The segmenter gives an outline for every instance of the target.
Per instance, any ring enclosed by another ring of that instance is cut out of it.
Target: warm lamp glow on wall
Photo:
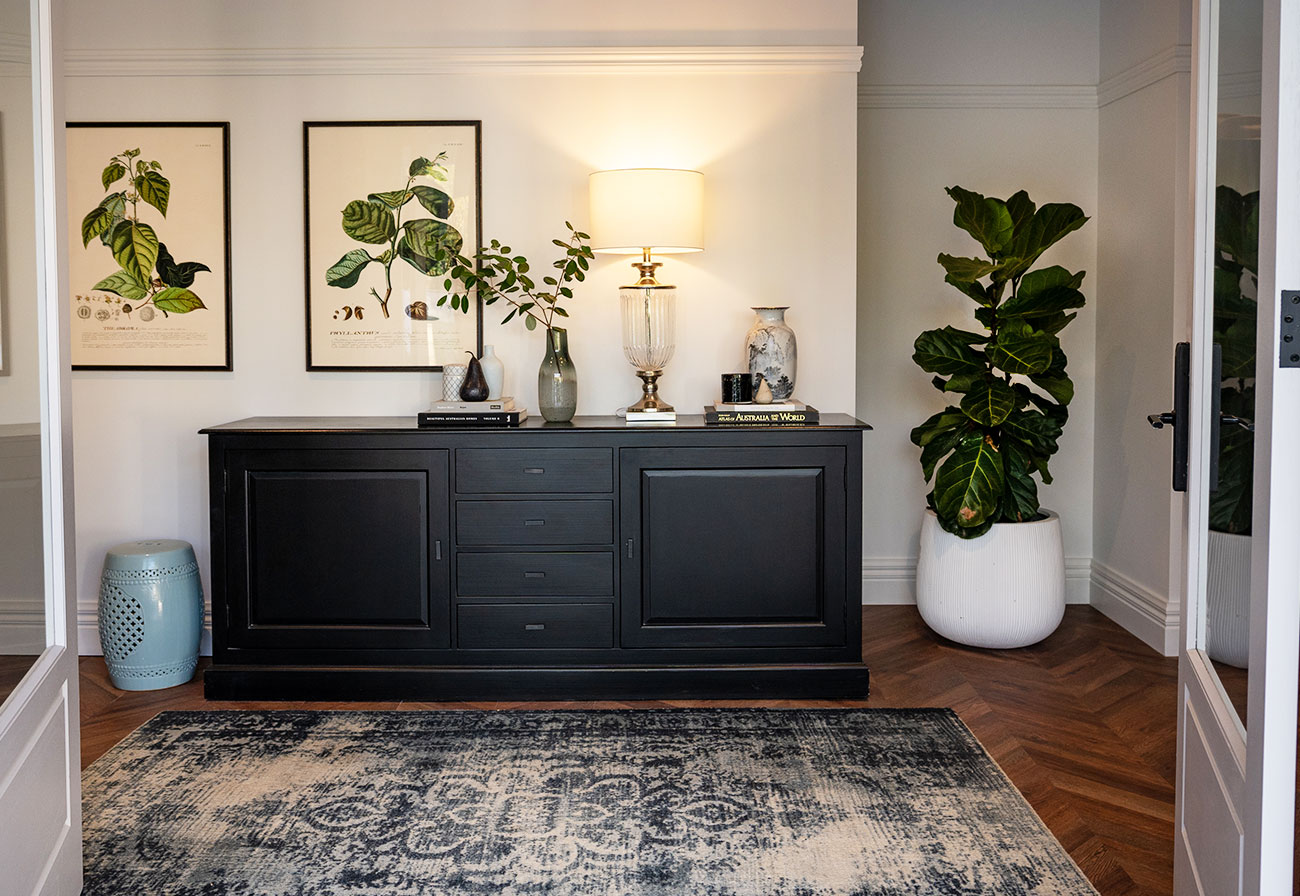
[[[675,410],[658,397],[657,381],[674,352],[676,287],[658,282],[654,273],[661,263],[650,260],[652,255],[698,252],[703,250],[703,175],[693,170],[641,168],[594,172],[589,179],[590,220],[594,253],[641,255],[641,261],[632,263],[641,275],[637,282],[620,288],[624,354],[644,383],[642,399],[627,409],[628,422],[674,422]]]

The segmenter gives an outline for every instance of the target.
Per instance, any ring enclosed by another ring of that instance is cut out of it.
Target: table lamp
[[[628,422],[674,422],[675,410],[658,396],[657,380],[674,353],[675,301],[677,287],[659,282],[654,275],[661,263],[651,260],[652,253],[659,255],[694,252],[703,250],[703,175],[697,171],[655,168],[636,168],[593,172],[589,179],[590,220],[594,253],[641,255],[641,261],[632,263],[641,275],[635,283],[619,288],[624,352],[644,384],[641,400],[627,408]]]

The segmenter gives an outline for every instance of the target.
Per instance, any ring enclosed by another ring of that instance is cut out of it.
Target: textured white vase
[[[494,400],[502,397],[504,378],[504,368],[503,364],[496,354],[494,345],[483,345],[483,351],[479,360],[484,377],[488,387],[488,400]]]
[[[1065,606],[1064,558],[1059,516],[1044,509],[1045,519],[1029,522],[995,524],[987,534],[974,539],[962,539],[943,530],[933,511],[927,509],[922,524],[917,575],[917,605],[923,619],[932,630],[950,640],[973,647],[1010,648],[1034,644],[1051,634],[1062,620]]]
[[[1249,535],[1231,534],[1210,530],[1208,534],[1206,604],[1206,651],[1211,659],[1240,668],[1247,668],[1249,655],[1251,548],[1252,541]]]

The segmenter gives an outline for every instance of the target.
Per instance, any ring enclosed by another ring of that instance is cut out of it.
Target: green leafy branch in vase
[[[457,256],[463,245],[463,236],[447,222],[454,209],[454,201],[446,192],[416,180],[423,177],[446,183],[448,174],[443,163],[448,153],[442,151],[432,161],[422,156],[410,162],[406,184],[399,190],[369,194],[365,200],[352,200],[342,211],[342,229],[352,239],[371,245],[387,245],[386,249],[377,256],[361,248],[349,251],[326,272],[326,284],[345,289],[356,285],[364,269],[373,262],[383,266],[385,290],[382,296],[373,286],[369,291],[378,302],[384,317],[389,318],[388,302],[392,294],[392,265],[399,257],[424,276],[436,276],[445,273],[450,265],[448,256]],[[402,220],[404,207],[413,199],[435,217]]]
[[[164,175],[159,161],[143,161],[139,147],[115,155],[103,170],[101,180],[107,195],[83,218],[81,229],[84,248],[96,237],[110,250],[121,269],[93,285],[93,289],[115,294],[130,302],[152,305],[164,313],[185,313],[206,308],[201,298],[190,289],[198,272],[211,272],[209,267],[199,262],[176,262],[151,225],[140,220],[142,201],[166,217],[172,184]]]
[[[469,293],[476,290],[487,306],[501,300],[513,306],[500,323],[506,323],[517,316],[522,318],[527,329],[534,330],[539,324],[548,330],[554,328],[556,319],[570,316],[559,302],[574,298],[569,282],[583,280],[594,255],[586,242],[591,237],[566,221],[565,225],[569,232],[568,240],[553,239],[551,243],[563,250],[563,255],[551,264],[558,274],[543,276],[541,288],[529,275],[530,265],[525,256],[512,254],[513,249],[493,239],[488,247],[477,252],[473,259],[457,254],[451,260],[443,285],[446,292],[438,301],[439,306],[450,303],[452,309],[467,312],[469,308]],[[458,282],[463,287],[464,293],[453,291]]]

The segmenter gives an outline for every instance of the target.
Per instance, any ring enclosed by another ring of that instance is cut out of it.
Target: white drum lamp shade
[[[589,200],[593,251],[611,254],[641,254],[647,249],[656,254],[672,254],[701,251],[704,247],[703,234],[703,175],[698,171],[652,168],[634,168],[594,172],[589,176]]]

